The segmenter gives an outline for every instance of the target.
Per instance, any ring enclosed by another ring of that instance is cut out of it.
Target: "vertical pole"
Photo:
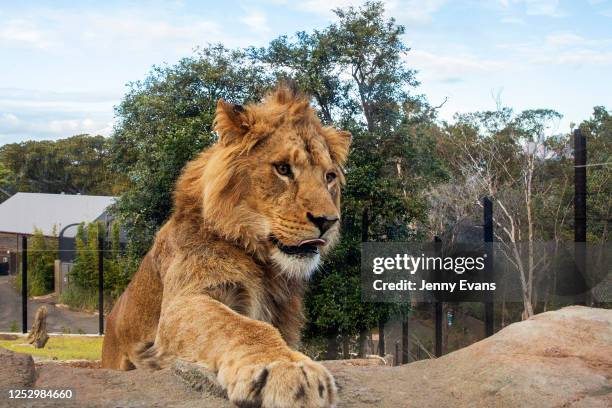
[[[575,178],[574,213],[574,241],[577,243],[585,243],[587,230],[587,208],[586,204],[587,192],[587,180],[586,169],[587,159],[586,138],[579,128],[574,130],[574,165]],[[579,244],[575,246],[575,282],[574,287],[578,298],[576,303],[581,304],[585,304],[586,298],[582,294],[587,290],[585,278],[584,278],[586,262],[586,257],[584,244]]]
[[[28,294],[27,271],[27,237],[22,235],[22,241],[21,245],[22,249],[22,259],[21,257],[22,274],[21,278],[22,282],[21,294],[22,298],[22,333],[27,333],[28,329],[27,325],[28,323],[27,318]]]
[[[442,343],[443,321],[443,302],[437,301],[434,303],[435,325],[435,357],[442,357]],[[439,246],[442,241],[438,236],[434,237],[434,241],[436,256],[440,255],[439,254]]]
[[[493,203],[489,197],[483,197],[484,219],[484,243],[493,243]],[[494,334],[494,302],[489,298],[484,302],[485,316],[485,337],[488,337]],[[493,263],[493,253],[492,248],[488,247],[487,250],[487,258],[486,262],[487,266],[487,274],[491,275]]]
[[[574,134],[575,184],[574,210],[575,226],[575,242],[586,242],[586,198],[587,194],[586,183],[586,168],[587,160],[586,139],[580,129],[575,129]]]
[[[396,341],[395,344],[395,357],[394,366],[398,366],[401,364],[400,361],[400,348],[399,341]]]
[[[381,316],[378,321],[379,331],[379,337],[378,348],[379,356],[383,357],[384,359],[385,355],[385,337],[384,335],[385,323]]]
[[[404,321],[402,323],[402,353],[401,364],[405,364],[409,363],[409,314],[406,314]]]
[[[99,333],[100,335],[104,334],[104,272],[103,257],[104,241],[101,233],[98,236],[98,289],[99,295],[98,299],[99,317]]]

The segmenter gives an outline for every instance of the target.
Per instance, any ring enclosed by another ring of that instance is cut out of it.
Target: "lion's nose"
[[[320,230],[321,236],[334,225],[338,221],[338,217],[315,216],[308,211],[307,218]]]

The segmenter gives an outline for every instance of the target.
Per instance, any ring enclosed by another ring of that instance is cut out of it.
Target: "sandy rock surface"
[[[31,387],[35,379],[35,371],[34,362],[31,356],[23,354],[14,353],[0,347],[0,404],[9,390],[18,388]]]
[[[612,310],[570,307],[557,311],[540,314],[529,320],[511,325],[489,338],[435,360],[426,360],[399,367],[372,366],[346,361],[324,362],[335,376],[340,390],[340,407],[416,407],[420,408],[459,407],[587,407],[592,408],[612,406]],[[207,374],[199,375],[189,364],[154,372],[139,371],[121,372],[92,368],[78,368],[57,364],[41,364],[36,367],[35,388],[72,388],[76,394],[72,401],[41,401],[22,403],[7,400],[5,394],[0,395],[0,406],[117,407],[232,407],[227,400],[215,395],[214,388],[206,386]],[[0,350],[0,390],[21,384],[25,387],[34,369],[30,359]]]

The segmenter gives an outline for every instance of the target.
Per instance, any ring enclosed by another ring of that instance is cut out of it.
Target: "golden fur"
[[[326,254],[337,239],[339,231],[340,187],[343,181],[342,166],[348,155],[351,134],[321,125],[306,96],[287,85],[280,85],[260,103],[241,106],[219,101],[214,122],[219,141],[187,165],[176,185],[173,214],[157,234],[154,243],[128,287],[116,304],[108,318],[102,358],[103,367],[121,369],[140,367],[161,368],[179,358],[203,364],[213,371],[233,402],[244,407],[331,407],[337,398],[334,380],[325,368],[297,351],[303,319],[302,300],[305,284],[319,262],[319,253]]]

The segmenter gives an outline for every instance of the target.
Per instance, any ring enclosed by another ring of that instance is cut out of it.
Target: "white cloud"
[[[498,0],[498,4],[505,8],[509,8],[514,5],[518,5],[519,7],[524,8],[525,13],[530,16],[537,16],[560,17],[565,15],[559,8],[560,3],[559,0]]]
[[[579,66],[588,64],[591,65],[612,65],[612,38],[594,39],[588,39],[574,33],[568,32],[560,32],[558,33],[550,33],[541,41],[534,41],[510,44],[501,44],[496,47],[507,51],[510,57],[524,64],[557,65],[570,65]]]
[[[400,23],[416,23],[425,24],[430,23],[433,19],[433,15],[443,7],[447,2],[447,0],[391,0],[386,3],[386,10],[388,14],[397,18]]]
[[[19,140],[49,138],[56,139],[83,133],[98,134],[108,136],[112,132],[113,118],[113,106],[119,100],[119,96],[113,98],[113,93],[73,92],[54,92],[9,88],[0,88],[0,144]]]
[[[0,114],[0,129],[3,128],[13,128],[19,125],[19,120],[16,115],[15,115],[11,113],[4,113]]]
[[[421,50],[413,50],[407,54],[407,62],[412,66],[419,70],[419,80],[429,80],[450,83],[455,83],[460,82],[466,77],[508,68],[507,64],[502,61],[481,58],[471,55],[464,54],[456,55],[447,54],[443,55],[436,54]]]
[[[266,33],[270,32],[270,28],[268,24],[267,18],[265,14],[259,10],[252,9],[254,10],[247,10],[247,14],[239,19],[239,20],[249,27],[253,32],[258,33]]]
[[[509,17],[503,17],[500,21],[505,24],[524,25],[526,24],[525,20],[521,18],[517,17],[513,17],[507,16]]]
[[[345,8],[351,6],[357,7],[363,4],[363,1],[357,0],[304,0],[296,2],[289,1],[283,2],[283,3],[302,11],[325,15],[331,17],[333,14],[332,10],[339,8]]]
[[[388,0],[384,2],[387,16],[394,16],[401,24],[414,24],[412,23],[425,24],[431,22],[434,14],[446,4],[449,0]],[[302,11],[324,15],[329,18],[333,17],[333,10],[339,8],[358,7],[364,4],[364,0],[305,0],[298,2],[280,1],[280,3]]]
[[[10,19],[7,21],[2,22],[0,30],[0,44],[23,47],[23,46],[41,49],[46,49],[53,45],[53,41],[50,39],[51,35],[50,33],[42,31],[34,24],[32,22],[21,19]]]
[[[109,136],[112,131],[113,121],[107,118],[83,117],[76,117],[65,119],[51,119],[45,115],[36,115],[33,117],[26,117],[18,116],[12,113],[0,113],[0,144],[13,142],[19,140],[52,139],[64,138],[79,134],[87,133],[97,135]]]
[[[547,44],[556,47],[560,47],[572,45],[581,44],[585,42],[584,38],[576,34],[567,32],[565,33],[555,33],[547,35],[545,40]]]
[[[28,19],[15,19],[3,20],[0,15],[0,47],[4,44],[20,46],[25,45],[41,49],[53,49],[57,51],[79,50],[81,52],[95,49],[97,53],[104,51],[137,53],[145,53],[157,50],[172,50],[176,53],[183,55],[190,52],[197,46],[215,42],[224,41],[231,44],[232,40],[218,23],[193,16],[183,16],[174,19],[166,17],[161,10],[146,11],[125,9],[105,14],[93,12],[80,12],[37,9],[28,14]]]
[[[170,21],[154,16],[148,16],[137,13],[124,13],[112,15],[91,14],[87,15],[60,15],[58,20],[68,21],[81,26],[81,41],[103,48],[136,51],[148,51],[153,47],[165,48],[172,47],[177,48],[182,52],[188,52],[197,46],[221,40],[224,35],[220,25],[213,21],[200,20]]]
[[[529,15],[557,16],[560,15],[559,10],[559,0],[524,0],[526,8],[526,13]]]
[[[606,17],[611,17],[612,19],[612,9],[608,9],[606,10],[602,10],[599,14]]]

